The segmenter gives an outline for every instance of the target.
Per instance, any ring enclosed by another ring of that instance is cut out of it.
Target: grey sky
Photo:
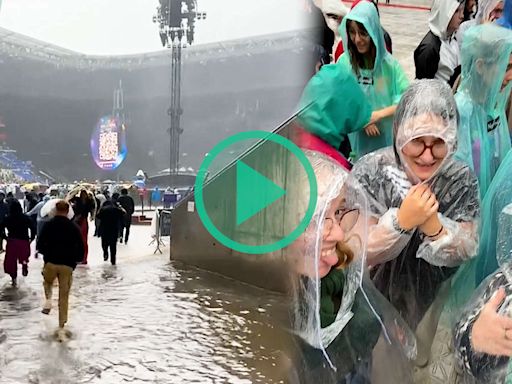
[[[152,22],[152,18],[156,11],[158,0],[1,0],[0,26],[45,41],[80,52],[91,54],[126,54],[153,51],[162,49],[158,33],[157,25]],[[302,0],[198,0],[199,11],[207,12],[207,19],[196,23],[196,44],[225,40],[297,29],[304,27],[305,20],[301,11]]]

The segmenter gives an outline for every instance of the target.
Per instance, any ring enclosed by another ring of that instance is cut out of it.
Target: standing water
[[[54,286],[53,309],[48,317],[41,313],[43,298],[41,269],[43,260],[31,258],[28,278],[19,277],[19,287],[11,288],[9,277],[0,272],[0,384],[33,383],[47,384],[81,383],[269,383],[285,382],[283,348],[286,333],[277,324],[276,318],[283,318],[286,314],[282,296],[199,270],[168,261],[168,255],[152,256],[144,239],[136,244],[143,228],[134,228],[133,244],[118,247],[118,266],[112,266],[103,262],[98,238],[90,238],[90,266],[77,266],[71,291],[68,329],[72,334],[70,340],[60,343],[53,337],[58,323],[58,288]],[[123,256],[136,253],[140,256]]]

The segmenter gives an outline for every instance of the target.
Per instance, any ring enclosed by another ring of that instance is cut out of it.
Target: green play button
[[[239,225],[251,218],[259,212],[279,199],[286,194],[284,190],[273,182],[241,161],[238,161],[236,165],[236,182],[237,186],[236,193],[236,225]]]
[[[317,195],[317,188],[315,174],[305,154],[292,142],[283,136],[261,131],[250,131],[237,134],[218,143],[205,157],[196,178],[194,192],[197,211],[204,226],[216,240],[225,246],[242,253],[259,254],[274,252],[290,244],[302,234],[309,224],[315,210]]]

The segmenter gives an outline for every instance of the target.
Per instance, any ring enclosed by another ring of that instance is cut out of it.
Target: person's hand
[[[375,124],[381,120],[382,118],[380,111],[375,111],[371,113],[370,124]]]
[[[371,123],[364,128],[367,135],[370,136],[378,136],[380,135],[380,131],[378,127],[375,124]]]
[[[429,217],[423,224],[419,226],[420,231],[427,236],[432,237],[432,236],[437,234],[436,239],[440,237],[445,233],[445,230],[441,231],[442,227],[442,223],[441,223],[437,214],[437,210]]]
[[[439,205],[435,196],[427,185],[419,184],[412,187],[403,201],[398,211],[397,216],[399,226],[403,229],[407,231],[424,224],[431,216],[437,212]]]
[[[476,352],[484,353],[496,356],[507,356],[512,357],[512,319],[508,317],[500,315],[497,312],[506,295],[504,288],[500,288],[491,298],[483,308],[479,316],[473,326],[471,336],[471,342],[473,347]]]

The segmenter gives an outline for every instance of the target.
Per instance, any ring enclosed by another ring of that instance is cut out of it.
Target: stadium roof
[[[104,56],[83,54],[70,50],[5,29],[0,27],[0,55],[7,55],[13,58],[39,60],[59,66],[78,68],[86,70],[128,68],[133,69],[140,67],[147,67],[167,65],[170,61],[171,49],[165,49],[155,52],[131,55]],[[300,30],[276,34],[259,36],[188,47],[183,50],[184,61],[204,63],[209,60],[219,60],[231,58],[238,56],[250,56],[256,54],[282,52],[293,50],[299,52],[311,45],[314,36],[312,30]]]

